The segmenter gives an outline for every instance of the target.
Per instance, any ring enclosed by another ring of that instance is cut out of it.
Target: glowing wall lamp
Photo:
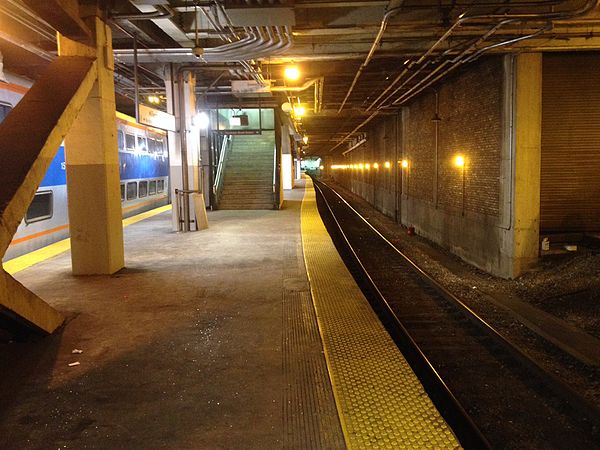
[[[303,117],[305,115],[306,111],[306,110],[303,106],[299,105],[294,107],[294,112],[295,116],[299,117]]]
[[[379,165],[378,163],[374,163],[373,166],[373,168],[377,170],[378,168],[379,170]]]
[[[308,136],[304,135],[306,136],[303,136],[302,140],[305,145],[307,144],[309,139]]]
[[[284,75],[285,79],[292,81],[297,81],[300,77],[300,71],[297,66],[286,66],[284,70]]]
[[[207,113],[203,111],[201,111],[194,116],[193,124],[199,128],[202,129],[206,129],[209,127],[210,121],[209,117]]]
[[[401,162],[401,166],[403,169],[407,169],[409,167],[409,163],[408,160],[404,159]]]
[[[456,154],[453,160],[454,166],[461,170],[462,184],[462,215],[465,216],[465,157],[461,154]]]
[[[459,154],[458,154],[454,157],[453,161],[454,165],[458,168],[464,168],[465,164],[465,159],[463,155]]]
[[[387,160],[384,164],[384,166],[386,169],[390,169],[391,167],[391,163],[388,161]]]

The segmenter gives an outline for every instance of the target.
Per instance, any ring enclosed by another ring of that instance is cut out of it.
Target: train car
[[[116,119],[120,170],[122,213],[124,218],[168,203],[169,183],[168,172],[169,168],[166,132],[135,123],[135,119],[118,112]],[[64,146],[60,146],[38,190],[4,257],[5,261],[40,248],[69,236],[65,155]],[[29,86],[26,80],[8,75],[8,82],[0,82],[0,123],[26,92]]]
[[[168,203],[169,183],[168,175],[169,169],[167,139],[167,133],[161,130],[138,124],[135,119],[117,112],[117,136],[119,155],[121,187],[121,198],[124,217]]]

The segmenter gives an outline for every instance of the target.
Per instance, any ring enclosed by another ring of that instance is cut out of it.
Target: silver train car
[[[117,112],[116,120],[120,169],[122,214],[125,218],[169,203],[169,164],[166,132],[135,123],[135,119]],[[7,261],[68,237],[69,233],[65,153],[63,145],[58,151],[37,191],[35,196],[2,261]],[[24,79],[6,74],[7,82],[0,81],[0,123],[7,116],[25,94],[31,83]]]

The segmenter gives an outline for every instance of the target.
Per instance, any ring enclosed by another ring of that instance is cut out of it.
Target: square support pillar
[[[542,77],[542,55],[538,53],[519,54],[515,59],[514,79],[514,147],[513,210],[513,247],[511,277],[516,277],[536,264],[538,259],[539,249],[541,159]]]
[[[184,224],[180,224],[175,193],[175,189],[194,190],[199,190],[201,186],[201,163],[199,150],[200,144],[200,134],[198,129],[194,124],[194,117],[196,113],[196,97],[195,90],[196,82],[194,73],[188,71],[178,72],[177,67],[170,66],[165,74],[165,80],[167,99],[167,112],[175,116],[177,132],[168,132],[169,146],[169,159],[170,169],[169,173],[171,196],[174,206],[172,213],[172,227],[174,231],[181,231]],[[200,204],[196,204],[190,195],[186,206],[181,205],[181,214],[188,214],[189,219],[194,220],[194,209]],[[205,208],[202,209],[201,215],[205,214]],[[195,229],[194,223],[190,229]]]
[[[112,274],[124,267],[124,258],[118,151],[116,135],[114,80],[114,71],[111,30],[99,17],[91,17],[86,20],[94,34],[94,48],[59,35],[59,54],[65,56],[88,56],[97,59],[97,79],[83,107],[65,139],[69,215],[73,274],[77,275]]]

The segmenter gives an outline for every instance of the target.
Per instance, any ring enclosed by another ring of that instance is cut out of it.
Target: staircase
[[[263,131],[263,135],[239,135],[233,136],[232,145],[224,169],[223,189],[218,204],[218,209],[274,209],[273,178],[274,152],[275,139],[274,132],[267,132]]]

